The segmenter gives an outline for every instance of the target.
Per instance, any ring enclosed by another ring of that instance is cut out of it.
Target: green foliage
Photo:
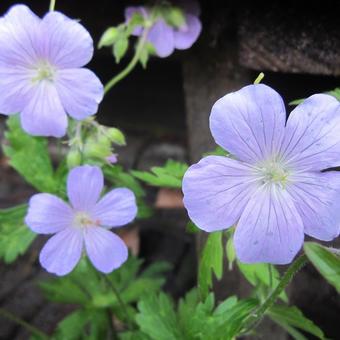
[[[219,146],[217,146],[215,150],[208,152],[204,153],[203,156],[204,157],[212,155],[220,156],[224,156],[228,157],[230,156],[229,152],[225,150]]]
[[[217,279],[221,279],[223,272],[223,246],[222,242],[223,234],[222,232],[215,232],[209,234],[208,238],[202,252],[200,261],[199,266],[198,281],[198,285],[200,293],[204,300],[207,295],[209,290],[212,286],[212,273],[216,276]]]
[[[121,36],[115,43],[113,46],[113,54],[117,63],[119,63],[126,53],[129,45],[129,41],[127,37],[123,36]]]
[[[280,305],[276,305],[271,308],[268,314],[271,319],[277,323],[282,327],[295,339],[299,340],[306,339],[297,329],[307,332],[321,339],[325,338],[323,333],[321,329],[317,326],[310,320],[304,316],[302,312],[296,307],[292,307]]]
[[[26,215],[27,205],[20,205],[15,207],[7,209],[0,210],[0,258],[6,263],[10,263],[16,260],[18,256],[24,254],[35,238],[36,234],[31,231],[24,223],[24,216]]]
[[[232,340],[241,330],[242,322],[245,318],[257,305],[257,300],[251,299],[242,300],[238,301],[236,297],[230,297],[215,308],[215,301],[214,296],[211,292],[205,300],[201,301],[196,290],[192,290],[181,299],[176,309],[171,298],[162,292],[159,295],[153,294],[146,296],[138,303],[138,312],[136,319],[142,333],[150,339],[159,340],[165,339],[206,340]]]
[[[334,97],[338,100],[340,101],[340,88],[336,88],[327,92],[324,93],[327,94],[328,94]],[[304,98],[300,98],[302,99],[297,99],[290,102],[289,101],[289,105],[293,105],[293,106],[301,104],[306,99]]]
[[[139,171],[131,171],[132,175],[137,178],[145,182],[150,185],[155,186],[161,187],[176,188],[181,188],[182,183],[182,179],[185,173],[188,168],[187,164],[171,160],[168,160],[164,166],[165,167],[152,167],[151,172]]]
[[[336,290],[340,293],[340,258],[339,254],[336,254],[328,249],[317,243],[311,242],[306,242],[304,245],[304,249],[306,254],[308,258],[320,273],[328,282],[334,286]]]
[[[10,116],[7,120],[8,131],[4,134],[8,144],[3,146],[4,153],[9,159],[10,165],[23,176],[28,183],[29,183],[39,191],[44,192],[54,193],[58,192],[59,188],[58,182],[55,179],[52,165],[47,146],[48,146],[47,139],[40,137],[33,137],[25,133],[21,128],[18,116]]]
[[[247,280],[251,284],[259,290],[263,285],[266,289],[265,290],[267,294],[271,290],[278,285],[280,279],[280,275],[276,268],[273,265],[264,263],[250,264],[241,263],[240,261],[237,261],[238,268]],[[284,291],[280,296],[283,301],[288,302],[288,297]]]
[[[126,187],[132,190],[136,196],[138,208],[138,218],[145,218],[149,217],[152,213],[151,208],[146,205],[144,201],[145,194],[144,190],[140,184],[131,174],[124,172],[123,168],[119,164],[114,166],[107,166],[103,168],[103,171],[106,179],[112,183],[116,187]]]
[[[163,262],[154,263],[145,270],[140,273],[142,261],[132,256],[130,256],[127,262],[121,267],[110,274],[106,275],[106,280],[95,270],[86,258],[82,259],[74,271],[66,277],[56,278],[40,283],[40,285],[46,297],[51,301],[63,303],[71,303],[81,305],[85,308],[93,308],[100,309],[110,307],[114,309],[119,307],[119,302],[112,288],[114,286],[120,294],[122,300],[126,303],[136,302],[141,295],[159,291],[164,282],[163,274],[169,269],[169,265]],[[83,280],[86,276],[86,281]]]

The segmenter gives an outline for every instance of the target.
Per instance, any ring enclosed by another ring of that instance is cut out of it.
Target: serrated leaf
[[[10,263],[16,260],[18,256],[19,256],[25,253],[33,241],[36,237],[36,234],[31,231],[24,223],[24,217],[26,214],[27,209],[27,205],[20,205],[12,208],[0,210],[0,258],[2,258],[5,263]]]
[[[152,339],[157,340],[177,340],[183,338],[178,327],[178,321],[173,302],[169,296],[164,293],[160,293],[158,296],[154,294],[150,294],[141,299],[138,304],[138,310],[139,312],[136,316],[136,321],[142,331]]]
[[[223,250],[222,239],[223,235],[222,232],[213,232],[215,233],[210,233],[203,249],[199,265],[198,281],[198,285],[200,293],[204,300],[207,295],[209,290],[212,286],[212,275],[214,274],[217,279],[221,279],[223,272]]]
[[[321,245],[317,243],[313,242],[305,242],[304,247],[305,252],[308,258],[320,273],[330,284],[334,286],[336,290],[340,293],[340,257]]]
[[[17,116],[12,116],[7,119],[8,130],[5,134],[7,144],[3,146],[4,153],[9,159],[9,164],[26,179],[25,180],[39,191],[43,192],[56,193],[58,190],[58,184],[54,177],[53,169],[47,146],[48,146],[47,139],[40,137],[34,137],[27,134],[22,130]]]
[[[183,176],[188,168],[187,164],[171,160],[168,160],[164,166],[165,167],[152,167],[151,172],[139,171],[131,171],[132,175],[137,178],[153,186],[173,188],[181,188]]]
[[[295,306],[292,307],[280,305],[275,305],[269,310],[268,315],[276,322],[282,325],[286,325],[289,327],[297,328],[304,331],[309,333],[321,339],[325,338],[323,333],[321,329],[317,326],[310,320],[304,316],[302,312]]]

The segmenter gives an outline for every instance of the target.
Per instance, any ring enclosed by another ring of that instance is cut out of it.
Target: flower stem
[[[23,327],[28,331],[33,334],[42,339],[49,339],[49,336],[45,333],[40,330],[39,329],[20,318],[19,318],[6,310],[2,308],[0,308],[0,315],[9,320],[10,320]]]
[[[104,92],[105,94],[115,85],[120,81],[126,77],[134,68],[138,63],[142,51],[146,42],[148,34],[150,29],[146,28],[143,33],[138,42],[135,53],[129,64],[119,73],[115,76],[106,84],[104,88]]]
[[[131,328],[131,322],[129,313],[126,305],[122,299],[118,290],[115,286],[112,281],[108,279],[106,275],[103,275],[104,279],[107,283],[115,295],[119,304],[125,315],[127,323],[129,328]]]
[[[56,0],[50,0],[49,11],[54,11],[55,7]]]
[[[266,311],[273,306],[275,302],[279,296],[286,287],[291,281],[296,273],[307,263],[307,257],[304,253],[294,261],[289,267],[274,290],[267,298],[262,305],[244,320],[242,334],[247,333],[257,326],[262,319]]]

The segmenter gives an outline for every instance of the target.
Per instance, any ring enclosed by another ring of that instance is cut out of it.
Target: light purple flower
[[[117,188],[107,193],[100,199],[104,184],[102,171],[98,167],[85,165],[72,169],[68,176],[67,185],[67,193],[70,201],[70,205],[56,196],[46,193],[35,194],[30,200],[28,212],[24,222],[35,232],[41,234],[56,234],[47,241],[40,254],[40,263],[47,271],[62,276],[72,271],[80,259],[84,248],[91,262],[101,272],[108,273],[121,266],[126,260],[128,256],[128,250],[123,241],[116,235],[108,230],[113,227],[120,227],[132,221],[136,217],[137,209],[134,194],[127,188]]]
[[[0,113],[10,115],[20,112],[22,126],[25,131],[33,135],[61,137],[66,133],[67,123],[67,113],[75,119],[80,120],[96,113],[103,96],[103,87],[100,81],[92,71],[82,67],[91,60],[93,53],[93,41],[87,30],[79,23],[58,12],[49,12],[41,19],[37,16],[25,5],[14,5],[0,20]]]
[[[116,164],[118,161],[118,154],[114,153],[113,152],[110,156],[106,157],[106,161],[111,164]]]
[[[183,9],[185,17],[185,24],[178,28],[168,25],[162,17],[159,16],[151,28],[148,34],[147,40],[154,46],[156,53],[159,57],[167,57],[174,52],[175,48],[182,50],[190,48],[198,38],[201,32],[202,26],[199,17],[200,11],[198,3],[195,1],[190,1],[188,0],[179,2],[178,5]],[[137,6],[133,7],[127,7],[125,11],[125,17],[128,22],[134,13],[139,13],[146,19],[150,19],[150,9],[142,6]],[[145,31],[142,27],[137,26],[134,31],[134,35],[139,36]]]
[[[279,94],[264,84],[247,86],[236,92],[226,95],[214,104],[210,118],[210,128],[216,143],[230,152],[238,159],[219,156],[208,156],[189,168],[183,179],[184,203],[190,217],[201,229],[210,232],[226,229],[236,224],[234,242],[237,256],[243,263],[266,262],[277,264],[290,263],[303,244],[304,234],[326,241],[332,240],[340,234],[340,173],[335,171],[321,172],[321,170],[340,165],[340,104],[336,99],[328,95],[320,94],[313,95],[292,111],[287,121],[284,103]]]

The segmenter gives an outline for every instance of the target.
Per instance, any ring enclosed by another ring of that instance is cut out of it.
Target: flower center
[[[93,220],[89,214],[85,212],[77,212],[75,215],[73,223],[74,226],[78,228],[85,228],[93,226],[99,226],[100,224],[101,223],[97,220]]]
[[[259,168],[261,176],[261,180],[262,184],[275,184],[280,186],[283,187],[287,184],[290,172],[288,170],[284,165],[277,162],[272,161],[262,164]]]
[[[35,77],[34,76],[32,80],[34,82],[39,82],[45,80],[52,82],[54,79],[55,74],[55,70],[53,66],[49,63],[45,61],[41,61],[36,65],[35,72],[36,70]]]

